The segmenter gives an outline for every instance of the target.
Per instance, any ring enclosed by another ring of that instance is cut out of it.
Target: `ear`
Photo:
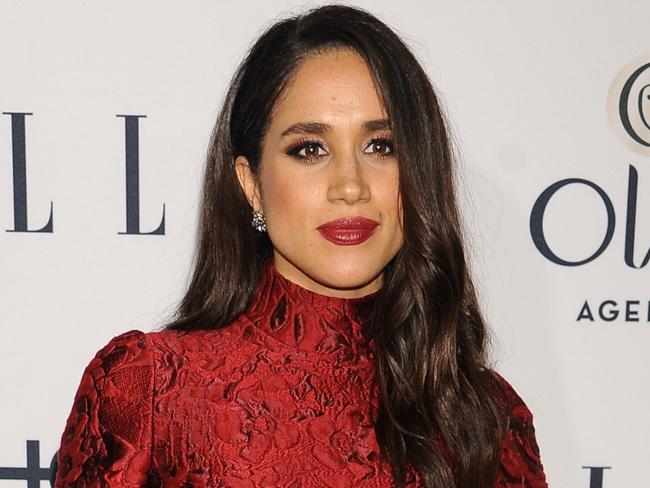
[[[249,203],[254,210],[261,210],[261,200],[259,190],[259,183],[255,174],[254,174],[246,157],[240,154],[235,161],[235,168],[239,182],[246,196]]]

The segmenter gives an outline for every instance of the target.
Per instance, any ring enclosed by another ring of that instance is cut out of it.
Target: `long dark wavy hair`
[[[237,180],[234,159],[243,154],[257,173],[262,152],[261,145],[272,111],[296,71],[309,56],[339,48],[356,50],[367,63],[390,121],[399,168],[399,181],[403,210],[403,246],[384,271],[384,284],[376,299],[371,328],[376,347],[376,375],[380,398],[375,430],[382,457],[390,463],[396,487],[405,485],[411,468],[416,469],[427,487],[492,488],[497,474],[502,417],[493,393],[494,374],[487,364],[487,334],[466,260],[454,180],[454,156],[443,114],[429,78],[409,48],[391,28],[364,9],[334,4],[311,9],[303,14],[277,21],[258,38],[234,74],[212,135],[204,177],[198,239],[190,284],[166,330],[187,330],[225,327],[244,311],[254,296],[263,261],[272,255],[273,246],[267,235],[251,228],[251,208]]]

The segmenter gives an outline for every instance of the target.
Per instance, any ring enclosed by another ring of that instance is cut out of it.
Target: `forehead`
[[[368,119],[385,117],[385,113],[371,73],[362,57],[356,51],[349,49],[337,49],[323,53],[311,55],[300,65],[274,109],[271,125],[279,125],[304,120],[320,120],[334,123],[342,118],[359,118]]]

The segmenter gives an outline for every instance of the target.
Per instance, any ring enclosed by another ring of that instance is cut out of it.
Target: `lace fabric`
[[[376,293],[353,299],[329,297],[308,290],[281,276],[269,260],[264,268],[254,301],[247,311],[226,327],[215,330],[142,332],[134,329],[116,336],[97,353],[84,371],[61,439],[55,487],[121,486],[210,487],[393,487],[389,466],[380,457],[373,426],[377,408],[377,390],[374,378],[374,347],[365,327]],[[504,439],[497,488],[547,487],[529,408],[504,378],[495,373],[510,413],[508,433]],[[415,472],[410,487],[422,486]]]

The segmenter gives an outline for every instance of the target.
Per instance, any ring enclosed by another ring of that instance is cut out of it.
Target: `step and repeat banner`
[[[650,417],[650,71],[649,2],[405,1],[356,1],[396,29],[420,58],[443,100],[457,146],[461,197],[476,284],[493,337],[493,365],[510,381],[530,407],[549,484],[557,488],[626,488],[650,486],[649,458]],[[252,41],[274,20],[319,4],[284,1],[168,1],[53,1],[0,2],[0,61],[0,419],[0,488],[49,486],[49,470],[82,372],[97,350],[113,336],[130,329],[153,330],[168,320],[187,283],[194,245],[202,172],[209,136],[228,81]]]

